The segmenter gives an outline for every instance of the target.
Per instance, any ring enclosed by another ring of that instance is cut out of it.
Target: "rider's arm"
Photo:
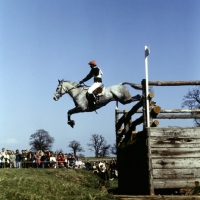
[[[87,76],[83,79],[82,80],[81,82],[85,82],[92,78],[93,76],[93,71],[91,70]]]

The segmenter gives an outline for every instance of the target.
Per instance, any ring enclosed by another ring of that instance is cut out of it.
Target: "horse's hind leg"
[[[140,101],[142,98],[142,96],[138,94],[138,95],[130,97],[129,99],[123,100],[125,99],[121,100],[123,99],[117,101],[121,102],[120,103],[124,105],[135,101]]]
[[[132,102],[135,101],[140,101],[142,98],[142,96],[138,94],[136,96],[132,96],[131,98]]]

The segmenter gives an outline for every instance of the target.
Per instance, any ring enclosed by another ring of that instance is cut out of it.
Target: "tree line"
[[[87,144],[89,150],[93,152],[94,152],[95,157],[103,157],[108,156],[111,154],[109,153],[116,155],[116,144],[112,144],[114,145],[112,147],[109,143],[108,145],[107,142],[103,136],[98,134],[92,134],[90,138],[90,142],[88,143]],[[33,134],[31,134],[30,139],[29,145],[30,145],[32,150],[36,151],[41,150],[51,150],[52,147],[55,140],[53,137],[51,137],[49,133],[43,129],[39,129]],[[81,145],[79,141],[74,140],[69,142],[68,146],[76,157],[77,153],[81,153],[78,155],[81,157],[85,157],[84,156],[81,152],[83,152],[85,151],[83,147]],[[63,150],[58,150],[61,151]]]

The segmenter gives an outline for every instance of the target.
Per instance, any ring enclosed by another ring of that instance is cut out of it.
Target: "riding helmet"
[[[92,65],[96,66],[97,65],[96,61],[93,60],[91,61],[87,64]]]

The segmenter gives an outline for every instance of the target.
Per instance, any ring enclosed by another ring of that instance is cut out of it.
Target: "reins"
[[[67,91],[68,92],[72,90],[73,89],[77,88],[80,84],[78,84],[76,85]]]
[[[78,84],[76,85],[70,89],[69,90],[65,90],[65,88],[63,86],[62,84],[61,86],[65,92],[66,93],[67,93],[73,89],[75,89],[79,86],[81,86],[81,84]],[[90,87],[86,85],[85,84],[85,83],[82,84],[86,87]],[[84,91],[84,86],[83,89]],[[63,85],[63,82],[62,83]],[[82,92],[82,91],[81,90],[81,92]]]
[[[68,92],[74,89],[75,89],[81,85],[82,84],[78,84],[71,88],[72,89],[66,90],[64,86],[63,88],[63,82],[64,82],[63,80],[61,87],[61,89],[63,89],[65,93],[70,93]],[[75,98],[84,90],[84,86],[83,88],[82,91],[79,92],[76,97],[73,98]],[[85,87],[87,85],[84,84]],[[61,94],[61,96],[62,96],[62,95]]]

